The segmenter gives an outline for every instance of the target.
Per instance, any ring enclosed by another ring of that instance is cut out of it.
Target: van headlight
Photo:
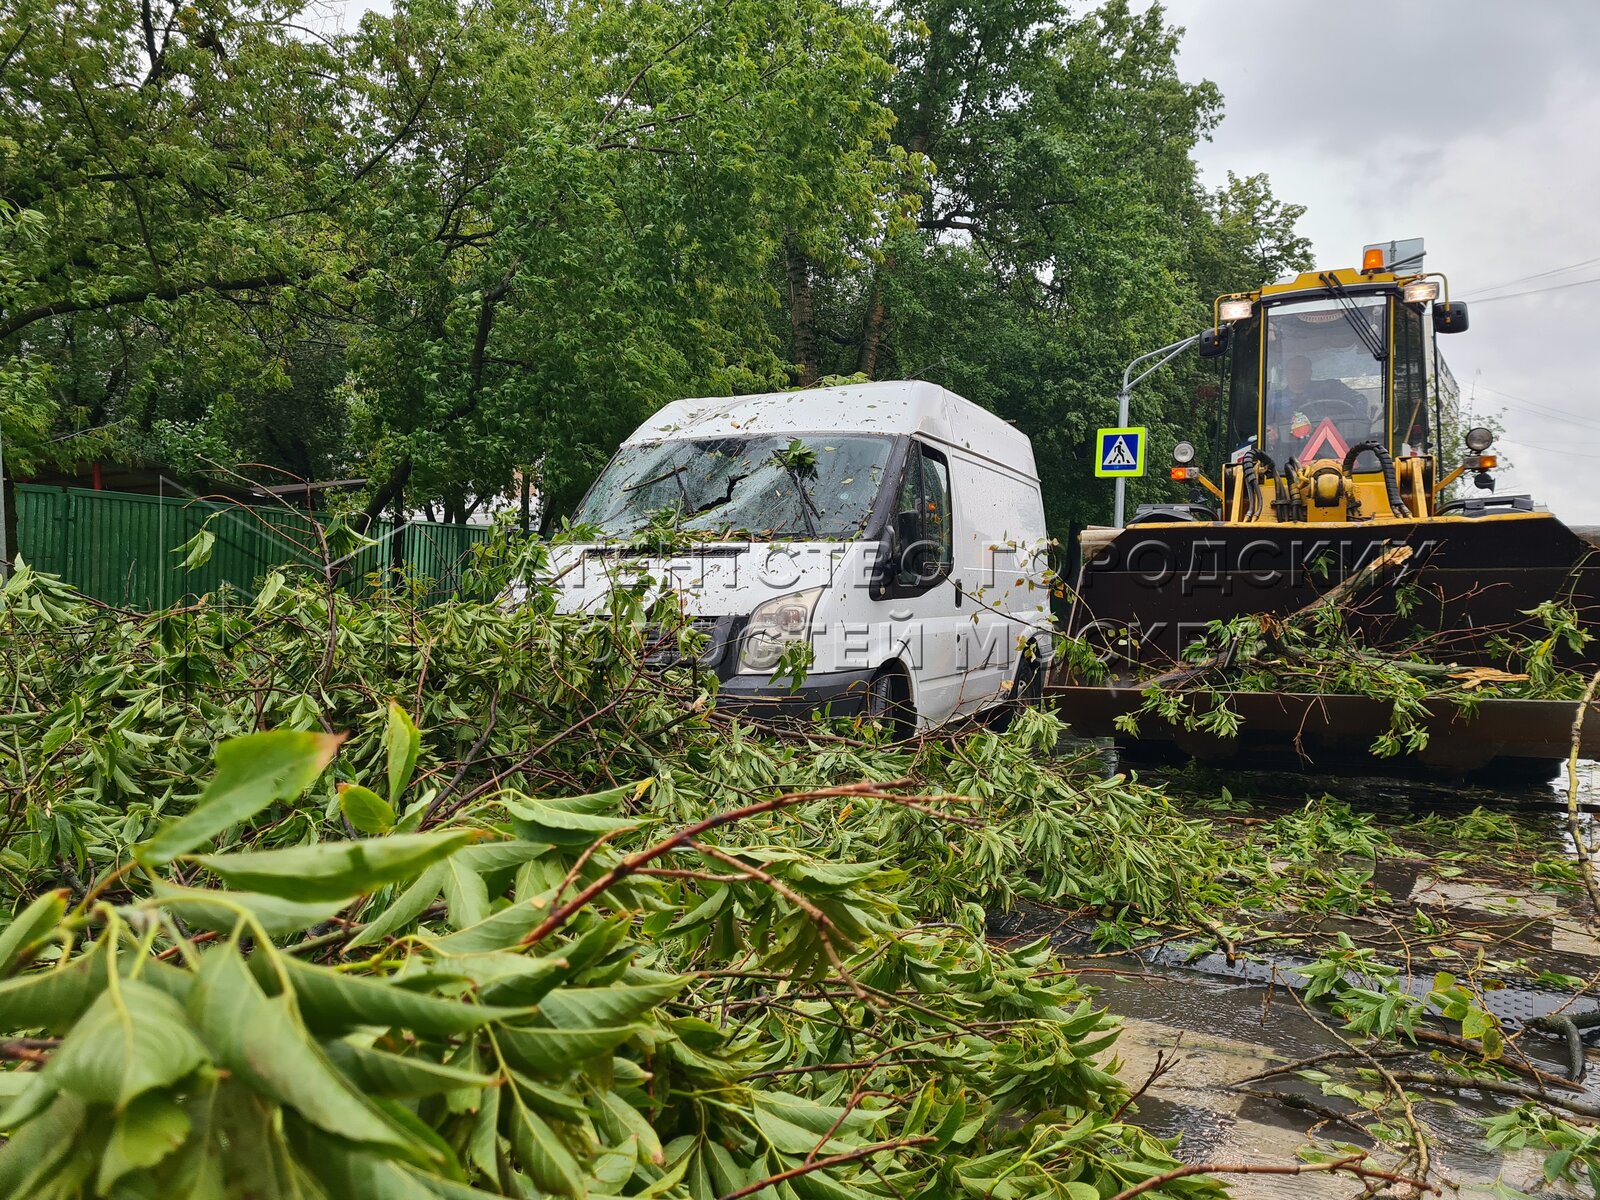
[[[738,669],[743,673],[769,673],[776,667],[788,647],[797,642],[810,642],[812,616],[817,603],[825,588],[819,587],[778,597],[759,605],[750,615],[741,643]]]

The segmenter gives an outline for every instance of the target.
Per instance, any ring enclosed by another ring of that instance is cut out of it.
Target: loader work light
[[[1253,301],[1248,298],[1236,298],[1220,300],[1218,311],[1219,319],[1225,322],[1235,322],[1249,319],[1253,311]]]
[[[1172,456],[1175,464],[1186,465],[1193,462],[1196,455],[1195,447],[1187,441],[1180,441],[1174,446]]]
[[[1492,431],[1485,427],[1473,427],[1465,436],[1465,443],[1468,449],[1476,453],[1481,454],[1493,444],[1494,438]]]
[[[1403,289],[1403,300],[1407,303],[1423,303],[1437,300],[1439,293],[1439,285],[1437,281],[1429,280],[1420,280],[1407,284]]]

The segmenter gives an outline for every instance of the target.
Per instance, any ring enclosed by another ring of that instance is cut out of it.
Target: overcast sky
[[[1448,274],[1453,297],[1470,300],[1471,329],[1441,344],[1473,412],[1498,416],[1507,430],[1498,447],[1516,466],[1499,474],[1500,493],[1530,493],[1572,524],[1600,524],[1600,406],[1595,400],[1594,369],[1600,357],[1600,286],[1564,286],[1600,276],[1600,1],[1556,0],[1510,5],[1501,0],[1456,0],[1448,5],[1412,0],[1170,0],[1170,20],[1186,28],[1180,65],[1186,79],[1210,78],[1223,92],[1226,116],[1211,141],[1196,152],[1209,183],[1222,184],[1228,171],[1269,174],[1276,195],[1308,207],[1300,229],[1311,238],[1319,266],[1357,266],[1364,243],[1416,236],[1426,238],[1428,268]]]

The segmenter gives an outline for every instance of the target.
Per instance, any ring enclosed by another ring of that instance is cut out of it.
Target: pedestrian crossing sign
[[[1097,435],[1097,452],[1095,473],[1097,477],[1142,477],[1145,473],[1145,452],[1148,430],[1144,427],[1100,428]]]

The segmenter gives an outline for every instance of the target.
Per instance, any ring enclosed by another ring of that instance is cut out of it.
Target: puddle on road
[[[1396,1156],[1345,1126],[1335,1126],[1280,1099],[1252,1095],[1233,1086],[1265,1070],[1336,1048],[1339,1044],[1287,996],[1262,986],[1231,984],[1173,969],[1158,975],[1098,975],[1085,978],[1100,989],[1099,1000],[1125,1020],[1116,1048],[1122,1077],[1134,1086],[1149,1076],[1159,1056],[1177,1063],[1137,1103],[1139,1122],[1162,1137],[1182,1136],[1179,1153],[1183,1160],[1283,1165],[1296,1161],[1301,1148],[1316,1139],[1324,1150],[1334,1142],[1370,1149],[1380,1164],[1394,1166]],[[1501,1110],[1491,1102],[1476,1102],[1465,1093],[1453,1102],[1419,1104],[1417,1114],[1432,1134],[1436,1183],[1459,1185],[1461,1195],[1488,1196],[1496,1180],[1524,1192],[1542,1182],[1542,1153],[1495,1155],[1482,1146],[1482,1128],[1473,1120]],[[1299,1176],[1241,1175],[1227,1177],[1236,1197],[1357,1196],[1364,1190],[1358,1181],[1316,1174]],[[1332,1110],[1350,1107],[1324,1097],[1316,1085],[1289,1075],[1249,1084],[1258,1091],[1283,1093]]]
[[[1115,1049],[1122,1078],[1136,1088],[1161,1061],[1173,1064],[1137,1102],[1138,1121],[1161,1136],[1179,1136],[1182,1160],[1287,1165],[1313,1140],[1325,1150],[1334,1142],[1370,1149],[1379,1164],[1395,1165],[1397,1154],[1282,1097],[1286,1095],[1326,1110],[1350,1111],[1352,1106],[1324,1096],[1316,1082],[1279,1075],[1248,1085],[1280,1097],[1253,1096],[1236,1085],[1269,1069],[1343,1046],[1280,985],[1272,961],[1227,967],[1218,953],[1186,965],[1183,949],[1161,955],[1092,956],[1083,927],[1064,928],[1058,913],[1018,913],[1006,933],[1026,936],[1054,930],[1061,951],[1125,1025]],[[1529,846],[1570,851],[1566,825],[1566,778],[1506,790],[1395,780],[1140,768],[1142,781],[1163,784],[1181,804],[1213,805],[1225,786],[1245,817],[1273,819],[1325,794],[1397,832],[1432,813],[1460,815],[1476,807],[1512,813]],[[1600,974],[1600,946],[1571,912],[1572,898],[1533,889],[1512,867],[1498,877],[1450,876],[1449,868],[1413,857],[1379,860],[1372,882],[1390,896],[1389,913],[1446,915],[1472,951],[1586,979]],[[1465,1196],[1493,1196],[1495,1183],[1548,1196],[1584,1194],[1543,1185],[1544,1151],[1495,1154],[1484,1145],[1481,1119],[1504,1111],[1506,1106],[1477,1092],[1427,1093],[1416,1114],[1430,1132],[1434,1182]],[[1226,1182],[1239,1197],[1360,1197],[1365,1187],[1349,1177],[1313,1174],[1297,1176],[1233,1175]],[[1523,986],[1507,993],[1514,1014],[1549,1012],[1572,996]],[[1344,924],[1381,946],[1380,923],[1360,914],[1317,918],[1316,934],[1330,935]],[[1559,1075],[1565,1055],[1555,1039],[1529,1034],[1523,1048],[1537,1064]],[[1600,805],[1600,766],[1580,765],[1580,803],[1592,814]],[[1589,1049],[1589,1100],[1600,1103],[1600,1055]],[[1444,963],[1414,963],[1414,979],[1427,980]],[[1114,750],[1100,747],[1108,771],[1118,769]],[[1600,1007],[1600,1001],[1585,996],[1570,1009]],[[1315,1017],[1338,1024],[1322,1009]]]

